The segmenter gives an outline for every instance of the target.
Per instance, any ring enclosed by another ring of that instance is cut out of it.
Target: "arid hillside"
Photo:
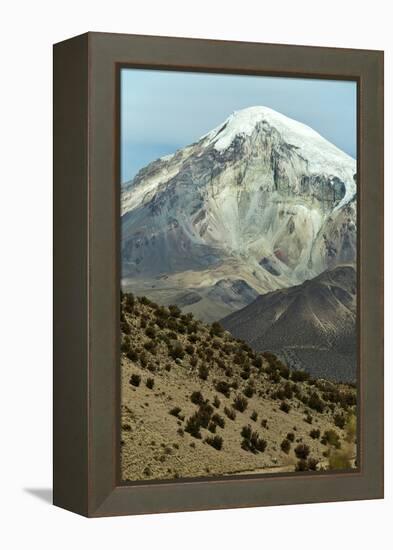
[[[273,473],[354,467],[356,450],[355,430],[356,422],[356,391],[353,386],[312,379],[303,371],[291,371],[271,353],[256,353],[242,340],[236,340],[217,323],[208,325],[194,319],[191,314],[183,314],[177,306],[164,307],[156,305],[145,298],[136,298],[131,294],[123,294],[121,317],[122,340],[121,345],[121,465],[123,481],[260,473]]]

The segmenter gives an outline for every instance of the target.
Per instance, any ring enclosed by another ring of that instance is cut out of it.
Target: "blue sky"
[[[173,152],[177,149],[193,142],[226,119],[233,111],[256,105],[267,106],[310,126],[327,139],[355,158],[356,154],[356,83],[348,81],[342,81],[256,76],[230,75],[134,69],[126,69],[121,71],[121,182],[130,181],[140,168],[159,157]]]

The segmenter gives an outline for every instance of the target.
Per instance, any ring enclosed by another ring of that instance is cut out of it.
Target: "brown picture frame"
[[[383,498],[383,51],[374,51],[99,33],[87,33],[54,45],[54,409],[53,416],[54,505],[90,517],[366,499]],[[358,85],[358,273],[360,405],[359,424],[359,468],[339,473],[328,472],[146,482],[125,485],[119,482],[119,322],[119,133],[118,78],[120,66],[175,70],[356,80]]]

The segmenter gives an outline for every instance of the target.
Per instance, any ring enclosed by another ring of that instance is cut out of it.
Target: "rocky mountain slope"
[[[340,469],[354,467],[356,448],[355,436],[356,418],[356,390],[349,385],[311,379],[302,371],[292,372],[272,354],[255,352],[245,343],[234,338],[217,323],[206,325],[173,306],[169,308],[156,305],[144,297],[137,299],[127,293],[122,296],[121,327],[122,331],[121,352],[121,466],[123,481],[166,479],[234,474],[291,472],[298,470]]]
[[[243,339],[254,349],[261,351],[269,350],[278,354],[292,367],[303,368],[314,376],[322,376],[331,379],[350,381],[356,381],[356,272],[352,266],[341,266],[325,272],[313,279],[287,289],[282,289],[260,296],[246,307],[228,316],[221,321],[222,325],[236,337]]]
[[[310,128],[266,107],[251,107],[233,114],[218,127],[193,144],[150,164],[139,172],[131,182],[123,187],[121,202],[122,222],[121,226],[122,282],[124,289],[149,296],[160,304],[179,303],[184,311],[191,311],[201,319],[209,321],[218,319],[249,304],[257,295],[298,284],[342,263],[354,263],[356,258],[356,162]]]

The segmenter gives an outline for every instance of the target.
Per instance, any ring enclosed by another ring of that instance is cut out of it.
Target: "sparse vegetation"
[[[240,412],[244,412],[247,408],[248,404],[248,400],[244,397],[240,395],[237,395],[234,400],[233,404],[233,408]]]
[[[280,446],[281,446],[282,451],[287,454],[289,453],[291,447],[291,443],[287,438],[282,441]]]
[[[310,449],[308,445],[300,443],[300,445],[299,443],[295,449],[294,449],[296,457],[300,459],[305,459],[309,456],[310,452]]]
[[[320,468],[342,469],[354,467],[356,452],[356,387],[351,385],[313,379],[305,371],[291,370],[272,353],[256,353],[242,340],[236,340],[217,323],[213,328],[187,314],[183,314],[177,306],[166,307],[158,306],[145,297],[141,298],[121,294],[121,362],[126,379],[132,388],[145,387],[151,391],[132,391],[133,401],[126,401],[122,413],[122,452],[130,453],[136,446],[143,448],[145,444],[147,415],[164,410],[157,422],[160,431],[151,433],[158,445],[148,444],[152,454],[138,471],[138,478],[161,478],[188,475],[188,469],[179,462],[185,452],[186,464],[194,464],[196,475],[221,473],[228,464],[228,471],[234,471],[236,467],[233,461],[237,453],[244,451],[242,465],[246,471],[259,466],[253,455],[269,449],[269,461],[277,452],[278,465],[284,464],[298,471],[311,471]],[[163,435],[174,438],[157,454]],[[220,451],[217,462],[211,461],[212,452],[208,446]],[[242,417],[246,424],[239,435],[239,421]],[[296,456],[296,467],[291,461]],[[283,453],[289,456],[285,461]]]
[[[154,382],[155,384],[154,378],[147,378],[146,383],[147,388],[152,389],[154,388]]]
[[[221,436],[217,435],[213,436],[215,437],[207,437],[205,440],[207,444],[208,444],[217,450],[221,450],[223,446],[223,439]]]
[[[140,384],[141,380],[141,376],[138,374],[134,374],[136,373],[132,374],[130,380],[130,384],[136,387],[138,387]]]

